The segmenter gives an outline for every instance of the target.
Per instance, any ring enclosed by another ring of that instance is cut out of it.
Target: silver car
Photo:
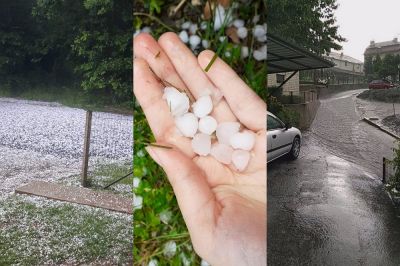
[[[301,142],[301,134],[300,130],[296,128],[284,123],[277,117],[271,113],[267,111],[267,161],[270,162],[282,156],[286,155],[293,160],[298,158],[300,152]]]

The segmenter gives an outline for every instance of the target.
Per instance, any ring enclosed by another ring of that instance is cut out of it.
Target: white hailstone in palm
[[[240,149],[249,151],[250,150],[254,147],[255,141],[255,133],[251,131],[245,130],[247,131],[239,132],[238,132],[231,136],[229,144],[235,149]]]
[[[197,100],[192,106],[193,112],[197,117],[201,118],[206,116],[211,113],[213,106],[212,100],[209,94],[204,96],[202,96],[199,98]]]
[[[214,19],[214,30],[217,31],[221,28],[224,22],[225,18],[225,10],[223,6],[219,4],[215,10]]]
[[[236,28],[240,28],[244,26],[244,20],[239,19],[235,19],[233,22],[233,24]]]
[[[240,123],[236,122],[223,122],[219,124],[218,125],[216,131],[216,135],[218,139],[219,143],[230,145],[230,139],[233,135],[239,131],[240,127]]]
[[[197,154],[202,156],[206,156],[210,153],[211,147],[211,136],[203,133],[197,133],[193,138],[191,143],[193,151]]]
[[[264,25],[256,25],[253,30],[253,33],[255,37],[260,37],[266,35],[266,27],[265,29]]]
[[[232,155],[234,150],[229,145],[221,143],[216,143],[212,145],[210,153],[215,159],[224,164],[230,164],[231,162]]]
[[[173,116],[181,116],[186,113],[188,112],[189,106],[189,99],[185,93],[183,93],[179,92],[176,88],[172,87],[167,87],[164,89],[164,93],[163,98],[166,99],[168,105]]]
[[[239,38],[244,39],[247,37],[248,33],[248,31],[246,27],[241,27],[237,29],[237,34]]]
[[[253,51],[253,57],[258,61],[266,60],[267,58],[267,46],[265,45],[263,46],[257,50]]]
[[[148,264],[148,266],[158,266],[158,261],[155,259],[151,259]]]
[[[246,58],[249,56],[249,48],[246,46],[242,46],[241,49],[241,58],[245,59]]]
[[[147,26],[145,27],[140,31],[146,33],[151,33],[152,31],[150,27]]]
[[[197,35],[192,35],[191,37],[190,35],[189,42],[192,49],[196,49],[197,47],[201,42],[201,38]]]
[[[182,134],[183,136],[188,137],[192,137],[196,134],[198,127],[198,118],[192,113],[186,113],[185,115],[179,116],[175,118],[175,124],[178,129]]]
[[[202,40],[202,45],[205,49],[209,48],[209,41],[207,40]]]
[[[143,202],[143,198],[140,196],[138,196],[134,194],[133,197],[133,208],[134,210],[139,209],[143,208],[142,207]]]
[[[190,21],[187,21],[185,22],[181,25],[181,27],[184,31],[185,30],[189,29],[192,24]]]
[[[200,132],[206,134],[210,135],[216,130],[217,126],[217,121],[211,116],[205,116],[199,120],[199,123],[198,128]]]
[[[258,42],[266,42],[267,40],[267,35],[266,34],[261,36],[256,37],[256,38]]]
[[[164,246],[163,252],[164,256],[168,257],[169,258],[173,257],[175,254],[177,249],[177,245],[176,245],[175,241],[168,241]]]
[[[188,43],[189,39],[189,37],[188,33],[184,30],[179,33],[179,38],[183,41],[181,42]]]
[[[248,165],[250,158],[250,153],[249,151],[241,150],[235,150],[232,154],[232,163],[235,168],[240,172],[245,170]]]
[[[198,25],[196,24],[191,24],[189,28],[189,33],[193,35],[194,34],[196,34],[196,32],[198,29]]]

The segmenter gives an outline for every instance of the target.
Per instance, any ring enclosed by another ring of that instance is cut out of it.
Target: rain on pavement
[[[362,121],[360,112],[356,107],[356,95],[363,90],[353,90],[330,95],[323,99],[311,128],[303,134],[302,152],[296,161],[278,160],[268,165],[268,244],[268,265],[400,265],[400,219],[380,180],[382,175],[382,157],[391,158],[394,139]]]

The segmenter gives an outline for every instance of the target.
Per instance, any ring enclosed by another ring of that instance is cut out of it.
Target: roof
[[[359,60],[349,56],[342,53],[330,52],[326,57],[335,59],[337,60],[351,62],[349,63],[363,64],[363,62]]]
[[[268,33],[267,55],[267,59],[268,73],[270,74],[284,72],[290,72],[294,71],[315,69],[328,68],[335,66],[333,63],[319,56],[304,49],[275,36]]]
[[[395,45],[400,45],[400,43],[396,37],[395,39],[394,39],[390,41],[381,42],[377,42],[371,41],[370,45],[366,48],[368,49],[369,48],[378,48],[390,46]]]

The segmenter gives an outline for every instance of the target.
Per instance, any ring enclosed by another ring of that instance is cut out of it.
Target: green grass
[[[392,103],[400,103],[400,87],[396,87],[398,88],[384,89],[372,89],[366,90],[357,96],[359,98],[368,100],[373,101],[378,101]]]
[[[131,264],[131,252],[132,240],[131,227],[132,221],[130,215],[113,213],[105,210],[67,203],[55,202],[26,196],[14,195],[0,202],[0,265],[23,265],[74,264],[91,263],[98,264],[106,262],[113,265]]]

